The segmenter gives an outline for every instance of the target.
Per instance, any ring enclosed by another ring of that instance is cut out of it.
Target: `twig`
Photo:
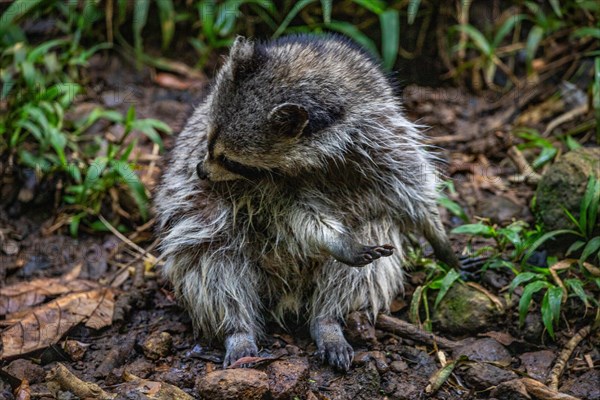
[[[568,294],[567,290],[564,284],[558,275],[557,271],[570,268],[571,265],[578,260],[570,259],[565,259],[553,265],[549,270],[552,277],[555,282],[561,289],[563,294],[562,299],[563,304],[566,302]]]
[[[139,253],[146,259],[153,264],[156,264],[159,260],[154,256],[133,242],[128,238],[122,234],[100,214],[98,214],[98,217],[103,224],[116,236],[122,241]]]
[[[383,330],[388,331],[403,337],[431,345],[437,344],[440,348],[451,349],[458,347],[461,343],[444,338],[423,330],[414,325],[399,319],[385,315],[379,315],[376,322],[376,327]]]
[[[72,393],[80,399],[90,398],[104,400],[110,400],[115,399],[116,395],[108,393],[101,388],[96,384],[90,382],[86,382],[80,379],[72,373],[62,364],[58,363],[56,367],[49,372],[46,380],[55,383],[61,389]]]
[[[562,124],[572,120],[581,115],[585,115],[589,110],[588,103],[579,106],[561,115],[549,122],[546,128],[542,134],[543,137],[547,137],[552,131]]]
[[[588,325],[580,330],[576,335],[571,338],[559,355],[549,377],[548,382],[548,387],[553,390],[558,390],[559,379],[563,372],[568,362],[568,361],[575,349],[583,339],[589,335],[591,331],[591,325]]]
[[[534,171],[527,161],[524,156],[516,146],[512,146],[508,149],[507,153],[509,157],[513,162],[521,174],[518,178],[519,178],[531,184],[537,184],[541,179],[541,175]]]

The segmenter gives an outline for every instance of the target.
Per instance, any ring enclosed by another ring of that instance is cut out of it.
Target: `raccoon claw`
[[[322,362],[328,362],[329,365],[341,371],[349,371],[351,363],[354,356],[353,348],[343,339],[332,342],[324,343],[321,348],[318,348],[317,355]]]
[[[228,336],[225,343],[226,352],[223,364],[223,369],[235,363],[238,360],[244,357],[256,357],[258,354],[258,349],[253,337],[248,334],[236,334]],[[241,367],[246,368],[250,366],[249,364],[242,364]]]
[[[387,257],[393,254],[394,247],[388,244],[372,246],[363,246],[362,251],[358,255],[354,257],[350,265],[355,266],[363,266],[368,264],[382,257]]]

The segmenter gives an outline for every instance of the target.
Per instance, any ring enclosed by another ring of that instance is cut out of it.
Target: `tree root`
[[[461,343],[444,338],[423,330],[414,325],[394,317],[381,314],[378,317],[376,323],[376,327],[380,329],[385,330],[409,339],[418,341],[432,346],[436,345],[441,348],[449,349],[453,349],[459,346]]]
[[[548,386],[553,390],[557,390],[559,383],[559,379],[563,372],[567,364],[569,359],[576,348],[582,340],[590,334],[592,328],[590,324],[577,332],[568,342],[563,350],[561,351],[551,372],[548,381]]]

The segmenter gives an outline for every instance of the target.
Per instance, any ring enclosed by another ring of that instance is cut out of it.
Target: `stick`
[[[110,400],[115,399],[116,395],[108,393],[101,388],[96,384],[84,381],[80,379],[72,373],[62,364],[58,362],[57,366],[48,373],[47,380],[57,384],[62,390],[71,392],[76,396],[83,399],[90,398],[104,400]]]
[[[571,338],[559,355],[549,377],[548,382],[548,387],[553,390],[557,391],[558,389],[559,379],[562,374],[563,373],[568,361],[575,349],[583,339],[589,335],[591,331],[591,325],[588,325],[580,330],[576,335]]]
[[[439,347],[451,350],[459,346],[461,343],[440,337],[432,333],[422,330],[416,326],[407,322],[387,315],[379,315],[376,322],[377,328],[388,331],[403,337],[431,345],[437,344]]]

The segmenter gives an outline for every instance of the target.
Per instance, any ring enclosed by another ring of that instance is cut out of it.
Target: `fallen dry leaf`
[[[72,293],[30,310],[20,318],[4,321],[11,325],[0,334],[2,346],[0,353],[0,359],[24,354],[47,347],[58,342],[64,334],[77,324],[84,322],[90,328],[99,329],[112,323],[112,316],[114,309],[114,293],[112,288],[103,288],[82,292]]]
[[[186,90],[194,83],[189,81],[185,81],[172,74],[166,73],[159,73],[155,75],[154,81],[159,85],[166,88],[180,90]]]
[[[87,291],[93,289],[98,288],[98,284],[94,282],[86,280],[76,279],[82,269],[80,264],[68,273],[59,278],[47,278],[37,279],[26,282],[20,282],[6,287],[0,288],[0,316],[8,314],[13,314],[43,302],[49,297],[59,296],[65,293]],[[13,318],[16,316],[11,316],[8,318]]]

